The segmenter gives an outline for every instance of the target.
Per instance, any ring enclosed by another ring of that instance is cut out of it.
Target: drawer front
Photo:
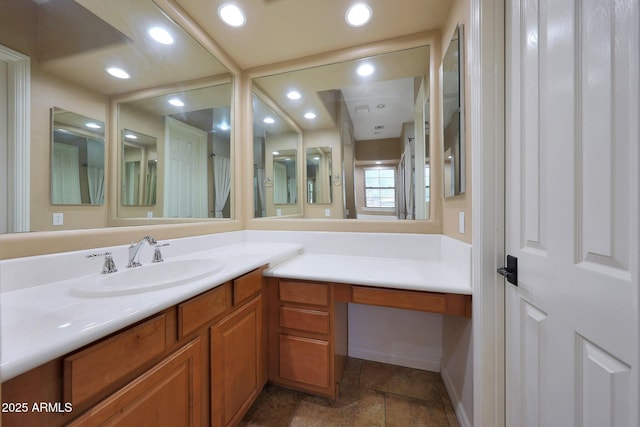
[[[180,340],[204,325],[210,322],[218,316],[224,313],[227,309],[231,307],[231,300],[230,283],[226,283],[199,296],[193,298],[178,306],[178,335]]]
[[[233,291],[234,293],[233,304],[236,305],[246,300],[262,290],[262,268],[260,268],[244,275],[238,278],[233,281]]]
[[[166,349],[166,314],[161,314],[115,336],[70,356],[64,358],[64,393],[65,401],[77,405],[125,377],[163,353]]]
[[[445,294],[422,292],[394,290],[377,288],[359,287],[353,286],[353,302],[357,303],[407,309],[439,313],[445,313],[446,309],[446,298]]]
[[[322,388],[326,388],[330,385],[329,374],[330,347],[328,342],[324,341],[287,335],[280,335],[279,342],[279,350],[280,354],[279,367],[279,374],[282,379],[293,381]]]
[[[281,280],[279,283],[279,297],[281,301],[286,302],[298,303],[315,305],[328,306],[329,304],[329,286],[324,284],[317,284],[291,281]]]
[[[328,335],[330,331],[329,312],[327,312],[293,307],[280,307],[280,327],[293,329],[315,333]]]

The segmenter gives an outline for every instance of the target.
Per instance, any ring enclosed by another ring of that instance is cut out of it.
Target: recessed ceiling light
[[[273,150],[272,155],[279,155],[279,152],[278,151],[274,151]]]
[[[92,122],[89,122],[84,125],[87,127],[93,129],[99,129],[102,127],[96,123]]]
[[[304,114],[304,117],[307,119],[314,119],[316,118],[316,114],[312,112],[308,112]]]
[[[301,94],[297,91],[293,90],[287,93],[287,98],[289,98],[291,100],[297,100],[301,98]]]
[[[230,130],[230,126],[228,124],[224,123],[223,123],[219,125],[219,129],[223,130],[221,131],[226,131]]]
[[[364,77],[371,75],[375,70],[375,68],[370,64],[366,63],[361,65],[357,68],[357,74]]]
[[[270,117],[267,117],[263,119],[263,122],[267,124],[274,124],[275,122],[275,120],[274,119]]]
[[[105,70],[111,75],[111,76],[122,79],[128,79],[131,77],[130,76],[127,72],[120,68],[116,67],[110,67]]]
[[[381,161],[376,161],[375,164],[379,164],[378,165],[382,163]]]
[[[139,138],[136,135],[132,134],[125,134],[125,138],[135,140]]]
[[[369,22],[372,16],[372,9],[368,4],[364,3],[357,3],[349,8],[346,13],[345,18],[347,22],[350,26],[358,27],[364,25]]]
[[[381,103],[376,106],[378,109],[382,109],[386,107],[386,104],[382,103]]]
[[[243,26],[246,22],[246,18],[244,13],[237,5],[228,3],[223,3],[218,9],[218,14],[221,19],[227,24],[234,27],[238,27]]]
[[[163,28],[159,27],[153,27],[148,30],[148,35],[156,41],[162,44],[169,45],[174,43],[174,39],[168,31]]]
[[[177,98],[172,98],[167,101],[172,105],[178,107],[182,107],[185,105],[184,102]]]

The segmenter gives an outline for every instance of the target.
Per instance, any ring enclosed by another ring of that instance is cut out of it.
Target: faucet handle
[[[103,253],[96,253],[88,254],[85,258],[92,258],[102,256],[106,257],[105,258],[101,274],[108,274],[113,273],[118,271],[112,256],[111,252],[108,251]]]
[[[162,254],[160,250],[160,247],[165,247],[170,245],[169,243],[165,243],[165,244],[155,246],[154,255],[152,261],[153,263],[157,263],[165,261],[163,260]]]

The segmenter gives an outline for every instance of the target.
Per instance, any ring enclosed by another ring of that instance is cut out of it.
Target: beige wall
[[[470,243],[472,239],[472,214],[471,210],[472,202],[471,167],[470,114],[470,104],[469,100],[470,94],[468,85],[464,84],[464,130],[466,161],[465,159],[466,189],[464,194],[445,199],[443,205],[443,234]],[[448,46],[457,24],[463,24],[466,33],[469,27],[469,17],[470,11],[469,0],[454,0],[451,5],[449,13],[442,31],[440,64]],[[465,54],[464,69],[464,80],[468,83],[470,72],[469,53],[470,41],[468,35],[464,33],[464,50]],[[459,212],[464,212],[465,218],[465,230],[464,234],[459,233]]]

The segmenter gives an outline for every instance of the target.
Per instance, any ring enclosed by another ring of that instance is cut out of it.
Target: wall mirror
[[[231,119],[230,115],[231,83],[227,82],[205,87],[120,103],[118,107],[118,125],[121,136],[121,198],[118,214],[122,218],[143,216],[139,209],[130,209],[131,205],[153,206],[145,212],[147,217],[184,218],[231,218],[230,194],[231,186]],[[149,141],[147,153],[138,150],[143,146],[134,138],[143,136]],[[152,197],[145,191],[150,182],[154,183]],[[148,170],[149,160],[153,160],[153,171]],[[142,132],[127,133],[132,128]],[[137,191],[137,197],[131,194],[131,190]],[[152,199],[156,201],[152,204],[148,202]]]
[[[307,203],[312,204],[331,204],[332,200],[332,149],[329,145],[322,147],[308,147],[306,150],[306,185]]]
[[[429,105],[430,51],[428,45],[381,55],[254,78],[254,88],[270,100],[272,108],[291,120],[301,133],[304,153],[316,147],[328,147],[332,155],[330,182],[333,191],[309,195],[309,167],[304,181],[297,181],[300,188],[307,186],[303,218],[394,219],[429,219],[428,172],[429,158]],[[390,197],[381,207],[379,182],[368,178],[364,171],[372,168],[383,169],[394,178],[384,181],[386,187],[384,193]],[[260,113],[254,101],[254,130]],[[331,204],[330,208],[314,209],[313,204]],[[318,190],[323,188],[317,182],[311,184]]]
[[[110,206],[121,197],[121,163],[108,161],[122,150],[122,128],[115,127],[108,118],[112,100],[144,92],[147,98],[157,90],[172,87],[172,92],[180,92],[205,80],[220,80],[225,77],[227,83],[233,83],[233,77],[229,70],[155,5],[154,0],[55,0],[41,1],[3,0],[3,20],[13,25],[0,25],[0,44],[30,57],[31,106],[30,110],[31,130],[30,182],[31,204],[28,230],[35,231],[104,227],[120,223],[109,217],[109,212],[121,212],[120,206]],[[55,106],[102,121],[108,127],[106,144],[107,156],[105,176],[111,178],[104,186],[105,192],[102,207],[84,205],[68,208],[51,202],[52,174],[50,147],[50,108]],[[162,162],[159,158],[155,206],[138,192],[137,206],[127,205],[126,217],[133,217],[164,216],[160,187]],[[156,137],[159,150],[165,141],[152,133],[132,125],[126,129]],[[52,225],[52,213],[64,213],[64,226]],[[150,30],[157,27],[164,37],[153,39]],[[227,206],[218,215],[229,217],[232,206]],[[230,105],[231,93],[224,104]],[[144,224],[151,224],[155,221],[145,219]]]
[[[300,163],[298,157],[301,142],[300,131],[296,125],[264,96],[254,93],[252,102],[253,106],[253,162],[254,218],[281,216],[293,217],[299,216],[301,212],[299,177]]]
[[[122,186],[122,204],[128,206],[155,206],[157,195],[157,183],[158,157],[157,138],[128,129],[124,129],[121,136],[122,146],[122,174],[121,178]]]
[[[55,205],[67,204],[76,205],[102,205],[104,201],[105,165],[105,157],[104,122],[75,113],[55,107],[51,109],[51,203]]]
[[[443,167],[444,177],[444,197],[452,197],[465,192],[465,155],[464,122],[464,83],[464,74],[463,27],[458,25],[449,44],[442,63],[443,89],[442,104],[444,161]]]

